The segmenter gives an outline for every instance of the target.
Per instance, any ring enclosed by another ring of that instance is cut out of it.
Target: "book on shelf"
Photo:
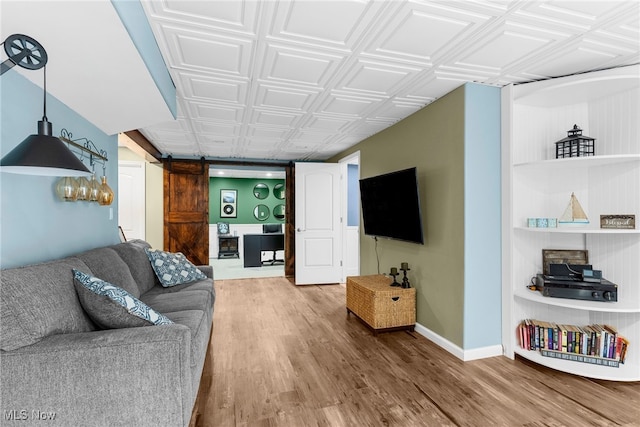
[[[583,326],[560,324],[532,319],[525,319],[518,325],[517,334],[520,347],[526,350],[540,351],[543,356],[608,366],[618,367],[619,363],[623,364],[625,360],[629,341],[618,333],[617,329],[613,326],[605,324],[595,324]]]

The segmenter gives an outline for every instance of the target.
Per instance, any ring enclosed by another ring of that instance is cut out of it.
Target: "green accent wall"
[[[465,317],[465,281],[485,281],[486,277],[465,277],[465,245],[470,238],[465,233],[465,162],[475,161],[465,157],[466,141],[466,112],[470,110],[467,83],[403,120],[328,160],[333,163],[356,151],[360,152],[360,177],[365,178],[410,167],[417,167],[425,245],[378,238],[377,251],[380,262],[380,273],[387,273],[391,267],[399,267],[401,262],[408,262],[410,269],[408,276],[417,293],[417,322],[441,337],[464,349]],[[375,240],[360,229],[360,274],[377,274],[376,247]],[[499,277],[490,279],[498,284],[490,303],[480,308],[486,312],[501,310],[500,281]],[[483,343],[478,347],[500,344],[500,322],[487,326],[497,331],[488,342]],[[499,196],[490,199],[500,208],[500,186],[486,190]],[[500,133],[483,142],[499,147]],[[473,97],[475,108],[481,108],[485,100]],[[495,160],[499,174],[499,149]],[[484,162],[487,158],[479,157],[476,163]],[[499,245],[500,234],[498,230],[495,237]],[[494,220],[499,228],[499,215]],[[494,119],[499,127],[500,116]],[[500,255],[495,260],[499,267]],[[397,208],[402,208],[401,200]]]
[[[260,179],[238,178],[228,178],[210,177],[209,194],[209,221],[211,225],[221,221],[233,224],[253,224],[276,223],[284,223],[284,219],[280,220],[273,216],[273,209],[278,205],[284,205],[286,201],[275,198],[273,191],[276,184],[284,184],[284,179]],[[237,218],[220,217],[220,189],[231,190],[237,190]],[[253,193],[253,189],[257,183],[263,183],[267,185],[269,189],[269,194],[266,199],[257,199]],[[267,206],[269,210],[269,216],[266,220],[262,221],[257,220],[253,214],[255,208],[259,203]]]

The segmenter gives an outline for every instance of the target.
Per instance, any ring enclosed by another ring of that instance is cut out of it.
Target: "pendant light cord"
[[[46,74],[46,63],[44,67],[43,66],[44,72],[44,85],[43,98],[44,96],[43,105],[43,120],[44,122],[48,122],[48,120],[46,114],[46,101],[47,95],[46,97],[47,92],[46,81],[47,83]]]

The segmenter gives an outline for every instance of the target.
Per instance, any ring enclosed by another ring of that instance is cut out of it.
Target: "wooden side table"
[[[372,275],[368,276],[347,276],[346,291],[346,301],[347,315],[353,313],[369,327],[375,335],[380,332],[403,330],[414,330],[416,318],[416,288],[391,287],[392,279],[383,275]]]

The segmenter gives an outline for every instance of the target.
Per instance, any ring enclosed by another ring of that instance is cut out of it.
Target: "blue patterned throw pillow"
[[[188,283],[208,278],[205,274],[190,262],[186,258],[182,253],[173,253],[150,249],[145,249],[152,267],[163,287],[168,287]]]
[[[73,269],[75,287],[81,304],[91,319],[99,326],[104,329],[114,329],[143,326],[172,324],[173,322],[162,314],[156,311],[123,289],[95,277],[86,274],[80,271]]]

